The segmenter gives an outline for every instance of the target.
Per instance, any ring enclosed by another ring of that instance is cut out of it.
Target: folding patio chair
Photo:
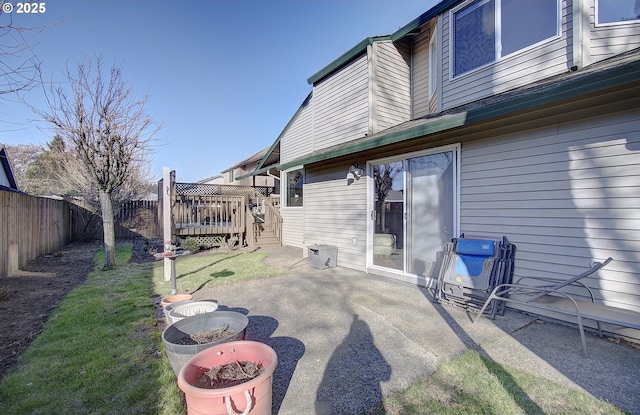
[[[583,319],[595,321],[599,335],[603,337],[601,323],[606,323],[618,326],[640,329],[640,313],[630,309],[618,307],[598,302],[591,288],[580,280],[593,274],[614,260],[610,257],[604,261],[592,263],[592,267],[580,274],[565,280],[551,278],[531,277],[520,278],[516,283],[507,282],[497,285],[487,298],[474,322],[478,320],[486,310],[495,309],[497,303],[513,302],[520,305],[575,317],[581,337],[583,351],[586,357],[587,351],[587,346],[584,332]],[[573,287],[570,291],[568,287]],[[584,291],[581,295],[580,290]]]
[[[484,237],[470,236],[466,237],[463,233],[460,238],[454,238],[451,243],[446,243],[443,264],[439,275],[436,293],[437,299],[457,306],[476,311],[480,309],[495,286],[507,282],[511,282],[515,252],[515,246],[508,241],[506,237],[495,239]],[[498,309],[492,306],[487,310],[494,315]],[[498,306],[502,306],[502,302]]]

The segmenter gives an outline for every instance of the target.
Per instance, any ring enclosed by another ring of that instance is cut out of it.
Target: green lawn
[[[162,263],[128,264],[132,244],[119,244],[117,251],[118,269],[100,272],[104,256],[97,254],[95,271],[90,274],[84,284],[74,289],[58,306],[47,323],[43,332],[32,344],[14,369],[0,384],[0,414],[144,414],[179,415],[185,413],[185,407],[173,373],[162,349],[161,337],[155,325],[155,312],[152,302],[153,298],[170,292],[170,283],[164,281]],[[497,365],[472,350],[445,364],[434,374],[416,382],[406,390],[385,399],[384,406],[367,412],[375,414],[623,414],[613,406],[544,379]],[[177,262],[178,288],[180,292],[191,292],[200,288],[277,275],[283,271],[263,265],[264,253],[235,253],[225,254],[204,254],[182,257]]]

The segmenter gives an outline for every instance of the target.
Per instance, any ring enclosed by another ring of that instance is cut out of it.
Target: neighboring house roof
[[[18,187],[9,158],[7,154],[5,146],[4,145],[0,147],[0,164],[2,167],[2,175],[0,175],[0,189],[4,190],[15,191],[19,191]]]
[[[226,169],[223,170],[223,172],[229,171],[239,167],[241,167],[260,161],[265,155],[270,148],[271,147],[268,147],[263,149],[243,160]]]
[[[259,170],[265,170],[275,167],[281,170],[349,155],[391,144],[397,143],[463,126],[493,119],[575,98],[585,94],[594,93],[640,81],[640,47],[633,50],[593,64],[572,72],[563,73],[529,85],[499,94],[422,118],[409,121],[375,134],[351,141],[280,164],[263,167]],[[255,170],[246,176],[258,174]]]
[[[219,174],[219,175],[212,176],[198,181],[195,183],[201,184],[205,184],[216,181],[217,180],[223,180],[223,176]]]

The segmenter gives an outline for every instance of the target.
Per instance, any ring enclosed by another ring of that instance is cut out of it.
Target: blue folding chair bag
[[[495,253],[495,245],[493,241],[485,240],[458,239],[456,246],[456,252],[457,256],[456,267],[456,272],[460,275],[466,275],[476,277],[482,273],[486,260],[492,258]]]

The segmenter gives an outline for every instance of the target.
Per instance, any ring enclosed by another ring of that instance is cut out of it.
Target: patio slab
[[[470,348],[475,348],[499,363],[543,376],[608,401],[632,414],[640,414],[640,384],[636,375],[640,372],[640,350],[624,342],[616,343],[588,334],[589,357],[582,357],[579,333],[576,328],[538,320],[534,317],[511,310],[494,320],[484,319],[472,325],[472,316],[459,308],[433,303],[430,293],[423,287],[340,267],[320,270],[309,266],[302,256],[302,249],[285,247],[267,250],[267,264],[287,270],[285,275],[196,291],[193,299],[214,299],[222,309],[237,310],[249,316],[247,339],[265,342],[276,350],[279,360],[273,383],[273,415],[326,414],[356,414],[380,401],[383,396],[404,389],[417,379],[434,371],[441,362],[455,357]]]

